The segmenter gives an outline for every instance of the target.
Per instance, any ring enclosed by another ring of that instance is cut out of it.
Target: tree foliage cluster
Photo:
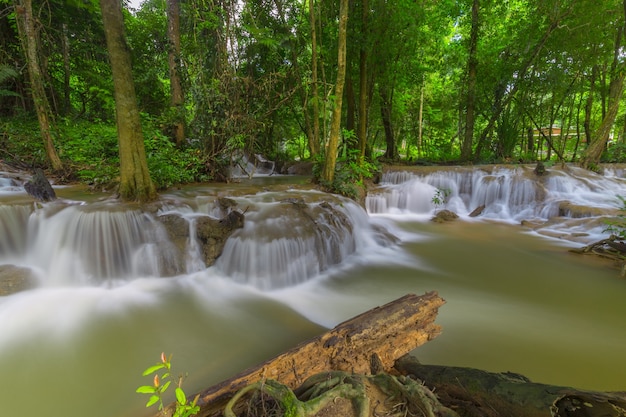
[[[601,161],[622,162],[625,152],[626,110],[621,102],[625,74],[625,26],[626,0],[393,0],[145,0],[137,10],[124,2],[124,25],[150,175],[160,188],[183,182],[219,179],[231,159],[256,154],[278,161],[311,159],[320,163],[319,177],[335,189],[368,176],[377,160],[472,163],[545,160],[576,161],[592,169]],[[0,0],[0,159],[19,159],[30,165],[67,169],[84,181],[107,182],[116,178],[119,163],[118,142],[115,137],[116,97],[101,10],[99,2],[70,0]],[[38,127],[49,122],[50,138],[42,143]],[[31,27],[24,26],[21,16],[32,9]],[[47,121],[35,117],[41,111],[51,116]],[[28,66],[37,61],[39,73]]]

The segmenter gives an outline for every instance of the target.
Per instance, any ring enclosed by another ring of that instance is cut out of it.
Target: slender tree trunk
[[[180,74],[180,55],[181,51],[180,32],[180,0],[167,0],[167,23],[168,45],[168,61],[170,82],[171,106],[174,109],[175,117],[172,128],[175,142],[179,147],[183,144],[185,137],[185,127],[183,111],[184,109],[184,97]]]
[[[462,144],[461,155],[460,157],[461,161],[470,161],[472,154],[472,150],[475,120],[476,103],[477,69],[478,65],[477,54],[477,48],[479,32],[479,0],[473,0],[472,9],[472,19],[470,39],[467,79],[467,90],[465,120],[465,129]]]
[[[312,137],[309,138],[309,150],[312,158],[316,156],[320,153],[320,134],[319,111],[318,75],[317,35],[315,5],[315,0],[309,0],[309,8],[311,31],[312,62],[311,65],[312,73],[311,77],[312,99],[313,121]]]
[[[395,160],[398,159],[398,151],[392,125],[392,98],[385,87],[381,85],[379,89],[381,101],[380,106],[382,121],[385,133],[386,147],[386,151],[384,157],[391,160]]]
[[[584,130],[585,134],[586,142],[589,145],[592,141],[591,118],[593,105],[598,68],[596,64],[592,67],[592,71],[589,83],[590,84],[587,98],[585,108]]]
[[[64,89],[63,112],[65,115],[69,114],[71,108],[70,85],[71,66],[70,65],[70,45],[68,33],[68,28],[67,23],[62,23],[62,48],[64,72]]]
[[[30,82],[30,88],[47,157],[53,170],[60,171],[64,168],[55,148],[52,133],[52,114],[50,108],[50,104],[46,96],[43,81],[43,76],[38,56],[38,44],[34,24],[34,20],[31,0],[22,0],[18,2],[16,9],[18,18],[17,20],[19,32],[27,62]]]
[[[119,147],[120,165],[120,182],[119,195],[124,200],[149,201],[156,198],[155,186],[151,180],[148,169],[140,120],[131,68],[131,58],[125,36],[121,4],[120,0],[100,0],[100,6],[113,77]]]
[[[417,150],[417,157],[420,158],[421,156],[422,147],[423,127],[423,117],[424,97],[425,81],[422,81],[422,85],[420,91],[420,101],[418,121],[418,127]]]
[[[368,83],[367,60],[368,56],[366,47],[368,32],[369,0],[363,0],[362,9],[362,34],[365,38],[360,48],[359,61],[359,109],[357,133],[359,144],[359,163],[362,163],[365,157],[367,141],[368,97]]]
[[[355,132],[356,120],[356,101],[353,80],[351,76],[349,71],[347,71],[345,85],[346,112],[346,119],[345,128],[346,130]]]
[[[337,148],[339,141],[341,121],[343,92],[345,82],[346,68],[346,55],[348,8],[348,0],[340,0],[339,30],[338,35],[338,62],[337,77],[335,87],[335,101],[332,115],[330,132],[326,150],[325,162],[322,173],[322,179],[328,183],[333,183],[337,156]]]

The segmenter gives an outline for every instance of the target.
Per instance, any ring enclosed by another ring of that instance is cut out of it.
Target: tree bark
[[[329,138],[326,148],[325,162],[322,173],[322,179],[329,184],[333,182],[338,150],[341,123],[343,94],[346,72],[346,55],[348,8],[348,0],[341,0],[340,5],[339,27],[338,38],[338,62],[337,77],[335,85],[335,94]]]
[[[52,114],[50,108],[50,104],[46,96],[43,81],[43,76],[38,56],[38,45],[34,22],[32,7],[32,0],[21,0],[16,7],[18,28],[28,67],[28,72],[30,81],[31,93],[33,100],[47,157],[54,171],[60,171],[64,168],[55,148],[52,133]]]
[[[471,160],[475,120],[476,100],[477,70],[478,64],[477,53],[477,49],[479,30],[479,0],[473,0],[472,7],[472,19],[469,50],[467,82],[465,121],[465,128],[460,158],[462,162]]]
[[[120,0],[101,0],[100,5],[108,51],[111,64],[114,86],[114,94],[116,105],[116,116],[119,146],[120,164],[120,179],[119,194],[121,199],[144,202],[156,199],[156,191],[148,170],[141,125],[131,68],[131,59],[124,32],[122,9]]]
[[[180,29],[180,0],[167,0],[167,23],[168,45],[168,60],[170,83],[171,106],[174,111],[175,117],[173,121],[173,137],[177,145],[181,146],[185,139],[185,128],[183,111],[184,109],[184,97],[180,73],[181,63],[180,56],[181,52]]]
[[[626,392],[596,392],[579,390],[573,388],[535,383],[523,376],[509,372],[501,373],[492,373],[476,369],[431,365],[421,365],[414,357],[406,356],[396,362],[396,368],[400,373],[411,376],[423,381],[425,385],[435,392],[442,405],[455,410],[463,417],[570,417],[574,416],[587,417],[623,417],[626,409]]]
[[[410,294],[380,307],[375,308],[340,324],[322,335],[304,343],[230,379],[207,389],[199,394],[198,403],[201,409],[197,417],[218,416],[227,402],[241,389],[250,384],[267,379],[275,380],[293,389],[310,377],[322,372],[335,370],[353,373],[370,374],[372,361],[377,364],[377,369],[386,372],[391,371],[397,359],[437,336],[441,330],[434,322],[440,306],[444,304],[444,300],[434,291],[420,296]],[[173,404],[165,409],[167,416],[172,416]],[[193,399],[197,396],[192,394],[189,398]]]
[[[381,101],[380,106],[382,122],[384,128],[386,144],[385,158],[392,160],[398,160],[398,151],[394,135],[392,121],[392,113],[393,99],[385,87],[381,85],[379,89]]]
[[[357,135],[359,143],[359,163],[362,163],[365,157],[367,141],[368,91],[368,81],[367,62],[368,56],[366,46],[368,34],[369,0],[363,0],[361,24],[362,24],[362,34],[365,38],[360,49],[359,58],[359,105],[358,120]]]
[[[313,126],[311,135],[309,138],[309,150],[312,158],[316,156],[320,153],[320,131],[319,108],[318,77],[318,66],[316,18],[315,9],[315,0],[309,0],[309,8],[311,31],[311,49],[312,47],[311,68],[312,72],[311,77],[312,99],[313,120],[312,121]]]

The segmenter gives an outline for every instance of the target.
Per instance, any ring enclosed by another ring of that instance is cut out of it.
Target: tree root
[[[295,392],[286,386],[274,380],[264,380],[249,385],[240,390],[228,403],[224,410],[224,417],[234,417],[238,415],[234,410],[246,394],[260,392],[266,395],[279,404],[285,417],[312,417],[340,398],[352,401],[353,417],[367,417],[380,414],[372,414],[370,394],[375,389],[379,391],[386,397],[387,401],[377,401],[377,406],[387,407],[387,412],[383,415],[405,415],[431,417],[459,417],[455,412],[443,406],[432,392],[423,385],[407,377],[397,377],[382,373],[374,376],[357,375],[338,371],[331,371],[318,374],[306,380]],[[394,405],[389,407],[390,399]]]
[[[581,254],[594,254],[598,256],[618,262],[620,265],[620,275],[622,278],[626,277],[626,243],[623,242],[621,238],[615,235],[611,235],[610,237],[590,244],[581,248],[570,249],[570,252]]]

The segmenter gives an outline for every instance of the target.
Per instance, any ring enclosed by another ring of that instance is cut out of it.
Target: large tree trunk
[[[225,404],[241,389],[253,383],[267,379],[271,379],[294,389],[311,376],[328,371],[343,371],[354,373],[366,374],[392,371],[397,359],[437,336],[441,330],[434,322],[439,308],[445,302],[435,291],[419,296],[410,294],[380,307],[375,308],[338,325],[333,329],[280,355],[204,391],[199,394],[198,403],[201,408],[198,417],[219,416]],[[165,409],[167,417],[172,415],[173,404]]]
[[[335,85],[335,99],[332,115],[330,132],[326,150],[325,161],[322,173],[322,180],[330,184],[334,179],[334,175],[337,157],[341,123],[343,94],[346,72],[346,55],[348,8],[348,0],[341,0],[340,5],[339,27],[338,40],[338,62],[337,77]]]
[[[43,76],[40,65],[38,55],[38,44],[34,24],[34,20],[31,0],[23,0],[16,5],[18,28],[27,62],[30,81],[31,92],[37,115],[47,157],[53,170],[60,171],[64,168],[55,148],[52,133],[52,114],[50,109],[50,105],[46,96],[43,81]]]
[[[156,191],[148,170],[141,125],[131,68],[131,59],[124,32],[123,19],[121,4],[120,0],[101,0],[100,5],[103,21],[105,34],[113,76],[120,159],[120,179],[119,196],[124,200],[149,201],[156,198]]]
[[[465,119],[465,128],[460,157],[461,161],[470,161],[472,154],[472,150],[475,120],[477,73],[478,62],[477,57],[477,50],[479,26],[479,0],[473,0],[472,9],[472,19],[470,39],[467,78],[466,104]]]
[[[396,369],[401,373],[419,379],[436,394],[442,405],[457,411],[459,415],[466,417],[620,417],[626,416],[626,392],[596,392],[579,390],[574,388],[534,383],[523,376],[509,372],[501,373],[492,373],[477,369],[432,365],[422,365],[414,357],[405,356],[396,363]]]
[[[180,52],[181,54],[180,29],[180,0],[167,0],[167,12],[168,56],[168,61],[170,81],[171,106],[174,110],[175,117],[173,121],[172,131],[175,142],[180,147],[183,143],[185,138],[184,109],[184,97],[180,75],[181,61]]]

